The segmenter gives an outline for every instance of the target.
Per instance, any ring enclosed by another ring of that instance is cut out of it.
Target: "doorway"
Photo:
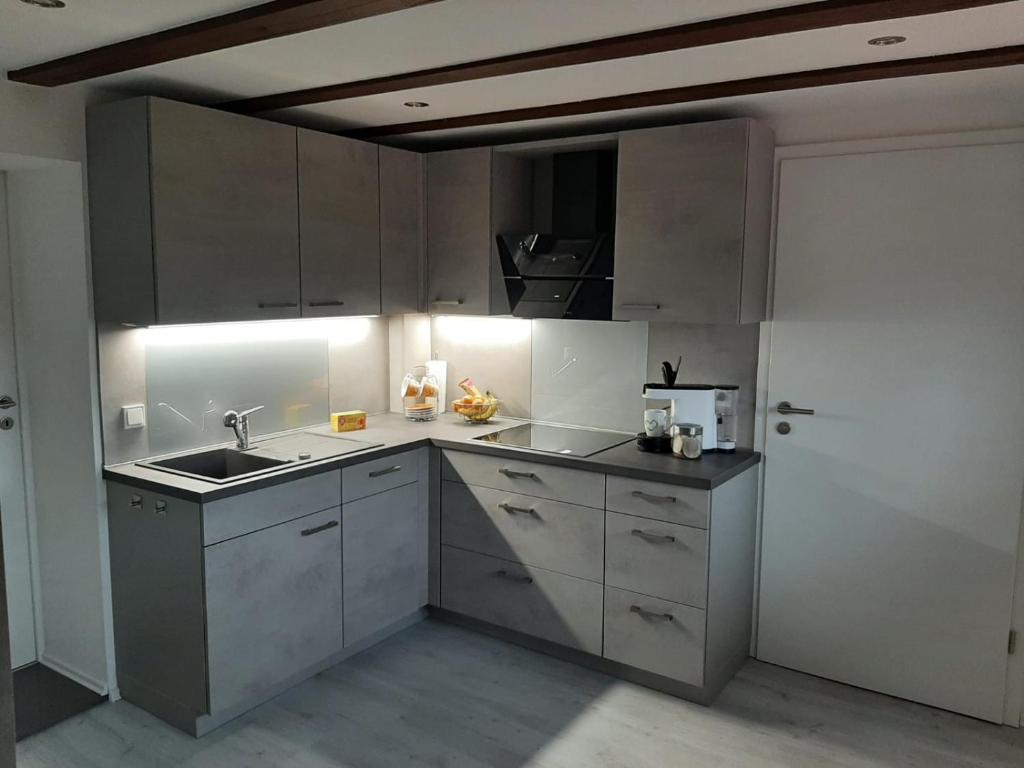
[[[797,158],[781,162],[774,309],[770,349],[758,645],[758,658],[787,667],[996,722],[1003,722],[1022,498],[1021,458],[1024,454],[1024,301],[1024,173],[1024,142]]]

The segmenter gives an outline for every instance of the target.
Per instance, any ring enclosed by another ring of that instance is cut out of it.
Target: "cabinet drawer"
[[[696,686],[703,685],[705,628],[705,618],[703,610],[610,587],[605,587],[604,652],[605,658]]]
[[[606,528],[607,536],[605,581],[608,585],[696,607],[705,607],[707,584],[707,532],[701,529],[610,512],[607,514]]]
[[[443,608],[504,627],[595,654],[600,654],[602,629],[602,588],[600,584],[538,568],[524,566],[500,559],[442,546],[442,588],[441,603]]]
[[[337,507],[211,546],[204,550],[206,593],[208,664],[210,712],[223,712],[244,703],[342,650],[342,595],[340,511]]]
[[[341,503],[341,471],[333,470],[251,492],[203,504],[203,540],[205,546],[256,531],[315,512],[337,506]]]
[[[604,475],[519,459],[513,459],[455,451],[445,450],[442,464],[443,479],[524,494],[597,508],[604,508]]]
[[[416,449],[355,465],[342,468],[342,499],[344,503],[414,482],[418,479],[420,461],[425,461],[424,453],[426,449]]]
[[[678,485],[625,478],[609,475],[607,479],[606,508],[617,512],[707,529],[710,507],[710,492]]]
[[[595,581],[602,582],[604,539],[603,513],[596,509],[496,490],[445,481],[442,490],[442,542],[468,550]]]
[[[347,648],[427,605],[428,599],[428,513],[425,495],[417,484],[409,484],[346,504],[342,508],[343,542],[344,641]]]

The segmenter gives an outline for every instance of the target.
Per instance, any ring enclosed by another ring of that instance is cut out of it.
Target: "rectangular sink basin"
[[[139,465],[171,473],[195,478],[214,483],[223,483],[270,471],[292,463],[291,460],[244,452],[231,448],[221,448],[174,457],[151,462],[139,463]]]

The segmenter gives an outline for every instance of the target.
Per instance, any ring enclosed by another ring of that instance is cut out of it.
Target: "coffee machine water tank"
[[[735,452],[736,448],[738,393],[738,385],[718,385],[715,390],[715,407],[717,427],[717,450],[721,452]]]

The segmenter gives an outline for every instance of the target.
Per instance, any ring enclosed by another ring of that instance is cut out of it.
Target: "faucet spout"
[[[237,447],[241,450],[247,450],[249,447],[249,416],[265,407],[261,405],[239,412],[233,410],[229,410],[224,414],[223,423],[225,427],[233,429],[236,439]]]

